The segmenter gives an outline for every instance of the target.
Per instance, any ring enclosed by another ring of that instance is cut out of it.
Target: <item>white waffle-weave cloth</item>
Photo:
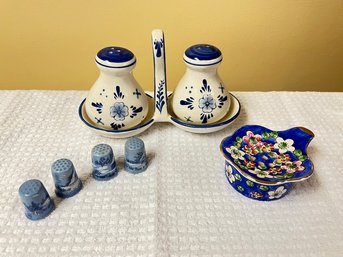
[[[186,133],[170,124],[155,124],[140,136],[144,140],[150,164],[146,172],[138,175],[129,174],[123,171],[124,139],[111,139],[100,137],[86,127],[78,118],[78,106],[87,93],[83,91],[0,91],[0,255],[4,257],[15,256],[80,256],[84,257],[105,256],[231,256],[235,257],[310,256],[339,257],[343,256],[343,101],[343,93],[289,92],[234,92],[241,102],[242,110],[238,119],[229,127],[217,133],[203,135]],[[315,175],[308,180],[298,184],[285,198],[272,202],[255,201],[244,197],[228,186],[224,173],[224,162],[219,150],[220,141],[244,124],[259,124],[275,130],[283,130],[296,126],[305,126],[316,134],[308,149],[308,154],[315,166]],[[33,222],[26,219],[18,194],[19,185],[32,177],[41,180],[56,203],[56,210],[44,220]],[[56,197],[50,170],[52,162],[60,158],[68,158],[72,160],[79,176],[84,184],[83,190],[74,197],[62,200]],[[114,180],[99,183],[90,177],[91,169],[90,155],[92,147],[99,143],[106,143],[112,146],[120,171]]]

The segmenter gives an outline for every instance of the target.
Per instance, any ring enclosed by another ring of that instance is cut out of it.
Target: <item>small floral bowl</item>
[[[313,163],[308,159],[306,151],[307,146],[314,136],[313,132],[303,127],[297,127],[282,131],[274,131],[258,125],[248,125],[240,128],[232,135],[223,139],[220,146],[220,149],[225,159],[225,174],[232,187],[245,196],[252,199],[265,201],[276,200],[281,198],[289,192],[293,183],[308,179],[313,173]]]

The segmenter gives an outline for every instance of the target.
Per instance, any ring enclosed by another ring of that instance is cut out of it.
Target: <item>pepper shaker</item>
[[[222,60],[222,55],[220,50],[214,46],[207,44],[198,44],[190,47],[186,50],[183,57],[187,68],[186,72],[179,82],[172,96],[172,105],[173,111],[178,118],[191,124],[210,124],[218,121],[225,116],[229,109],[230,103],[229,93],[224,84],[217,73],[217,69]]]
[[[132,71],[136,63],[136,59],[134,55],[130,50],[120,47],[105,47],[97,53],[95,60],[97,65],[100,70],[100,75],[90,90],[85,103],[85,109],[89,118],[97,127],[112,130],[124,130],[132,128],[141,123],[145,118],[148,112],[148,100],[144,91],[134,78]]]

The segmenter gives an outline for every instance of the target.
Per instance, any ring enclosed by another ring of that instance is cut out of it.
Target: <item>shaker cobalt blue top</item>
[[[133,59],[134,58],[134,54],[129,50],[125,48],[113,46],[109,47],[107,47],[102,49],[97,53],[97,57],[102,60],[104,61],[108,61],[114,63],[120,63],[127,62]]]
[[[219,59],[218,62],[221,61],[222,52],[216,47],[212,45],[206,44],[198,44],[192,46],[187,49],[186,50],[184,56],[186,61],[193,63],[192,61],[209,61],[217,59]]]

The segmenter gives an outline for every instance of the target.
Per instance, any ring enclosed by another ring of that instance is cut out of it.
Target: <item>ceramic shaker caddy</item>
[[[252,199],[267,201],[280,199],[284,196],[291,190],[293,183],[299,182],[308,179],[313,173],[313,163],[309,160],[306,150],[308,145],[314,136],[313,132],[303,127],[297,127],[282,131],[274,131],[264,127],[256,125],[248,125],[240,128],[230,136],[223,139],[220,149],[225,159],[225,174],[228,181],[233,188],[243,195]]]
[[[135,80],[131,73],[136,61],[134,56],[128,49],[117,47],[108,47],[99,51],[96,57],[96,63],[100,70],[100,76],[91,89],[87,98],[82,101],[79,107],[79,116],[83,123],[96,132],[103,136],[114,138],[125,138],[134,136],[145,131],[156,122],[169,122],[181,129],[194,133],[211,133],[225,128],[237,118],[240,112],[240,104],[237,98],[228,92],[217,74],[217,68],[223,58],[219,49],[210,45],[195,45],[186,50],[184,58],[188,68],[172,96],[167,93],[166,67],[165,63],[166,55],[164,34],[162,30],[157,29],[152,31],[152,44],[154,67],[154,92],[144,92]]]
[[[135,66],[136,59],[133,53],[127,49],[120,47],[106,47],[98,52],[95,58],[97,66],[100,70],[100,75],[90,90],[85,103],[85,109],[90,120],[100,128],[118,130],[128,129],[137,125],[143,121],[148,112],[148,102],[147,97],[142,89],[133,76],[132,71]]]
[[[220,50],[214,46],[206,44],[199,44],[189,47],[184,54],[184,61],[187,67],[187,69],[184,75],[178,84],[173,94],[172,99],[173,110],[176,116],[180,119],[187,122],[197,124],[208,124],[217,122],[227,114],[230,106],[230,98],[224,84],[217,73],[217,69],[222,60],[222,55]]]

